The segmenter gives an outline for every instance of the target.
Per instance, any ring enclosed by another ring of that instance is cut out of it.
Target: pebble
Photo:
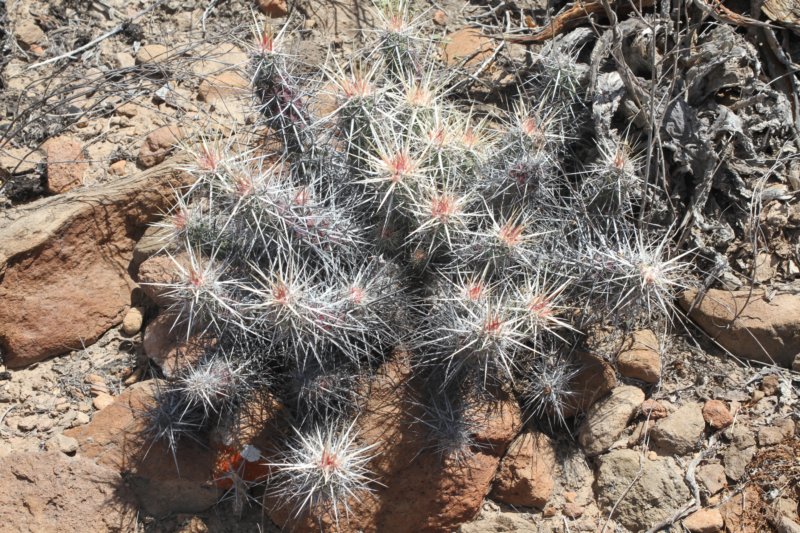
[[[20,419],[17,423],[17,428],[21,431],[30,431],[35,430],[39,421],[39,417],[35,415],[30,415]]]
[[[572,519],[576,519],[583,515],[585,511],[584,507],[576,503],[572,502],[568,502],[563,505],[562,509],[562,513],[566,516]]]
[[[78,441],[74,438],[61,434],[59,434],[52,437],[46,442],[45,446],[48,451],[53,451],[57,450],[68,455],[74,455],[78,449]]]
[[[96,410],[101,410],[110,405],[114,402],[114,397],[109,394],[105,393],[101,393],[94,398],[92,403]]]
[[[73,427],[76,426],[84,425],[89,423],[90,419],[89,415],[83,412],[77,412],[76,417],[75,415],[74,423]]]
[[[721,512],[717,509],[701,509],[686,517],[683,521],[684,527],[692,533],[715,533],[722,530],[724,523]]]
[[[774,375],[768,375],[763,378],[761,385],[761,389],[766,396],[773,396],[777,395],[780,389],[780,380],[778,376]]]
[[[446,26],[448,21],[448,16],[445,12],[441,10],[437,10],[433,15],[432,19],[435,24],[439,26]]]
[[[667,417],[668,413],[666,407],[659,401],[652,399],[646,399],[641,405],[639,409],[641,416],[647,417],[651,420],[656,420]]]
[[[124,315],[122,326],[123,332],[127,335],[134,335],[140,331],[143,323],[143,310],[139,307],[133,307]]]
[[[713,429],[718,430],[725,428],[731,425],[733,421],[733,417],[730,411],[723,401],[713,399],[706,402],[703,407],[702,413],[705,420]]]

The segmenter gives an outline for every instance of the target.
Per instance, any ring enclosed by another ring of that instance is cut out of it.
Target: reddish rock
[[[180,266],[189,266],[189,256],[183,252],[174,256],[168,255],[155,255],[143,261],[139,267],[137,275],[137,280],[145,294],[156,304],[162,307],[166,307],[175,302],[168,296],[169,288],[163,285],[180,282],[181,277]]]
[[[137,530],[137,511],[134,500],[119,473],[84,457],[69,457],[58,450],[46,453],[12,453],[0,458],[0,517],[3,531],[74,532],[82,531],[125,532]]]
[[[661,360],[658,340],[652,330],[641,330],[633,333],[624,346],[617,359],[617,366],[621,375],[649,383],[656,383],[660,380],[661,368]]]
[[[668,413],[666,407],[658,401],[653,399],[648,399],[641,403],[639,410],[640,415],[651,420],[658,420],[667,417]]]
[[[701,509],[684,518],[683,525],[690,533],[716,533],[721,531],[724,525],[723,519],[722,515],[718,509],[711,508],[707,509]]]
[[[789,368],[800,349],[800,294],[783,293],[771,296],[768,301],[763,290],[730,291],[713,289],[708,291],[703,299],[690,313],[690,317],[711,337],[736,356]],[[687,311],[696,296],[696,290],[690,290],[681,295],[678,302]]]
[[[17,368],[91,344],[110,328],[120,323],[130,303],[130,294],[134,284],[127,272],[135,243],[148,224],[152,222],[174,202],[174,189],[190,183],[191,177],[172,162],[124,180],[86,190],[77,190],[29,203],[0,213],[0,348],[9,367]]]
[[[109,165],[109,172],[116,176],[121,176],[126,173],[126,169],[127,161],[123,160],[119,160]]]
[[[219,74],[211,76],[201,82],[198,89],[198,99],[210,103],[229,98],[243,97],[250,93],[248,90],[250,86],[249,80],[237,72],[233,71],[226,71]]]
[[[483,35],[479,29],[475,28],[463,28],[447,36],[443,51],[443,59],[451,67],[464,65],[469,66],[476,66],[480,65],[492,55],[496,43],[488,37]]]
[[[84,174],[88,168],[88,164],[85,159],[81,144],[75,139],[65,136],[50,139],[43,144],[42,149],[46,152],[47,170],[47,191],[54,194],[62,193],[81,185]]]
[[[564,410],[565,417],[572,417],[581,412],[585,412],[600,399],[608,395],[617,385],[616,373],[613,368],[599,356],[586,352],[579,352],[576,356],[577,373],[571,381],[570,388],[575,394],[566,399],[566,406]]]
[[[288,5],[286,0],[256,0],[257,8],[264,14],[273,18],[278,18],[286,16],[289,11]]]
[[[726,533],[764,533],[764,516],[759,512],[753,512],[766,507],[765,503],[758,488],[752,484],[747,484],[743,491],[734,494],[719,506],[719,510],[722,516]]]
[[[96,412],[90,424],[66,431],[66,435],[77,439],[79,443],[79,454],[118,472],[125,472],[127,481],[143,508],[149,513],[158,516],[174,513],[184,513],[200,512],[216,504],[218,493],[212,482],[213,455],[210,449],[185,438],[179,442],[179,453],[173,455],[163,441],[153,442],[146,432],[148,411],[154,404],[157,385],[153,380],[135,384],[118,396],[115,402],[101,411]]]
[[[363,445],[377,443],[377,455],[369,466],[383,486],[376,486],[374,494],[350,501],[351,514],[348,520],[340,520],[338,532],[368,531],[395,532],[427,532],[452,531],[478,514],[506,448],[521,425],[520,414],[515,401],[504,401],[499,405],[485,406],[480,410],[486,422],[483,430],[474,436],[478,444],[469,455],[459,462],[425,450],[424,438],[414,429],[415,409],[409,402],[408,368],[398,363],[388,363],[371,384],[365,412],[360,415],[356,425]],[[316,519],[309,517],[291,521],[289,510],[267,505],[274,523],[299,531],[333,530],[333,517],[326,515]]]
[[[446,26],[448,21],[448,17],[447,13],[441,10],[438,10],[433,14],[432,19],[434,23],[440,26]]]
[[[537,432],[526,432],[518,437],[509,447],[499,469],[493,485],[493,500],[512,505],[542,508],[546,505],[552,494],[554,484],[553,475],[556,464],[555,450],[549,438],[544,434]]]
[[[730,411],[724,402],[712,399],[705,403],[702,410],[702,414],[704,419],[709,426],[716,430],[722,429],[730,426],[733,422],[733,417]]]
[[[164,126],[153,131],[146,137],[140,149],[138,160],[140,165],[145,168],[148,168],[163,162],[172,150],[186,135],[186,130],[175,125],[170,126]]]
[[[183,369],[195,364],[209,348],[214,345],[213,339],[196,335],[187,335],[185,326],[176,322],[176,315],[166,312],[161,314],[147,325],[143,337],[143,347],[147,356],[161,368],[166,377],[173,377]]]

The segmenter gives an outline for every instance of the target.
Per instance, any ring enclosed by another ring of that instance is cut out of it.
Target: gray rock
[[[705,423],[701,405],[696,403],[690,403],[683,406],[657,424],[651,433],[651,443],[654,450],[663,455],[684,455],[697,449],[700,439],[704,433]]]
[[[725,468],[720,464],[715,463],[700,466],[697,470],[696,478],[707,491],[712,495],[717,493],[724,489],[727,485],[726,480]]]
[[[723,459],[726,475],[732,480],[737,481],[745,474],[746,468],[756,452],[755,439],[752,433],[748,428],[740,426],[735,426],[726,431],[726,434],[731,441],[730,445],[723,453]]]
[[[683,471],[672,457],[660,457],[655,460],[651,460],[635,450],[622,449],[612,451],[598,459],[595,490],[599,504],[609,513],[616,504],[616,510],[612,518],[625,527],[634,531],[646,529],[671,515],[689,500],[691,494],[683,481]]]
[[[619,437],[638,408],[644,400],[644,394],[639,388],[632,386],[621,386],[614,389],[610,396],[594,405],[590,408],[585,421],[579,432],[579,442],[588,456],[597,455],[606,451]]]

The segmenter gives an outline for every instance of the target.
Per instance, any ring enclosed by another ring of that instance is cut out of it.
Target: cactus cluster
[[[409,354],[414,376],[425,392],[415,406],[425,452],[460,461],[474,446],[475,419],[469,406],[502,393],[515,395],[529,418],[563,424],[577,367],[568,354],[592,324],[636,325],[671,318],[674,291],[688,281],[688,257],[674,252],[669,230],[648,215],[648,204],[660,199],[657,185],[645,181],[637,144],[626,137],[594,138],[581,73],[563,62],[568,55],[539,57],[507,104],[479,112],[462,90],[460,71],[440,63],[437,41],[424,35],[404,1],[377,5],[381,26],[367,47],[347,60],[333,58],[312,74],[291,55],[287,33],[261,27],[252,51],[253,96],[267,139],[200,138],[188,149],[194,161],[186,168],[197,180],[161,225],[168,228],[169,252],[189,257],[178,264],[182,280],[167,286],[177,320],[193,336],[213,338],[200,362],[178,375],[162,392],[152,420],[153,433],[175,446],[181,436],[228,423],[255,391],[270,390],[285,406],[296,428],[281,457],[271,459],[272,475],[267,490],[300,514],[328,506],[338,515],[347,511],[347,500],[377,483],[367,468],[373,449],[359,446],[353,423],[363,402],[360,384],[398,347]]]

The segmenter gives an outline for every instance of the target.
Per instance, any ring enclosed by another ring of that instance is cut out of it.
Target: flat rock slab
[[[12,368],[19,368],[54,355],[59,355],[95,342],[103,333],[120,322],[130,303],[130,292],[135,285],[128,272],[134,246],[146,227],[168,209],[175,199],[173,189],[189,184],[191,177],[178,169],[174,160],[132,177],[87,190],[77,190],[33,202],[0,214],[0,349],[7,365]]]
[[[137,509],[120,474],[89,459],[80,457],[69,457],[58,451],[43,453],[13,453],[0,459],[0,530],[7,531],[75,532],[98,531],[122,533],[137,530]]]
[[[689,500],[690,493],[683,481],[683,471],[672,457],[649,459],[636,450],[620,449],[599,457],[595,488],[599,504],[608,511],[615,510],[612,518],[620,524],[633,531],[646,530],[671,515]]]
[[[779,294],[767,299],[763,290],[746,291],[729,291],[712,289],[708,291],[702,300],[692,309],[690,316],[699,326],[722,346],[738,357],[791,368],[796,355],[800,352],[800,294]],[[682,294],[678,301],[682,308],[688,310],[694,301],[697,291],[691,290]]]
[[[90,423],[67,431],[65,435],[75,438],[79,442],[78,453],[120,473],[125,472],[127,482],[140,505],[149,513],[156,516],[162,516],[174,513],[191,513],[204,511],[216,503],[219,495],[213,481],[213,451],[188,439],[181,439],[175,457],[163,441],[154,442],[146,432],[148,411],[154,404],[158,385],[153,381],[146,381],[134,385],[118,396],[112,404],[96,414]]]

